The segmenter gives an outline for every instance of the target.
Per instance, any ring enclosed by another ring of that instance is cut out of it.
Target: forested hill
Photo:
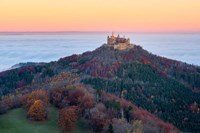
[[[200,67],[191,65],[181,62],[154,55],[145,50],[141,47],[136,45],[132,48],[128,48],[125,50],[118,50],[108,46],[105,44],[93,51],[84,53],[80,55],[74,55],[63,58],[55,62],[50,63],[24,67],[0,73],[0,94],[3,96],[13,93],[25,93],[35,88],[39,88],[40,84],[47,90],[50,86],[46,85],[45,88],[43,84],[57,76],[61,75],[64,72],[70,72],[75,73],[80,76],[80,82],[90,86],[98,91],[105,91],[132,102],[137,106],[152,113],[153,114],[166,122],[172,123],[182,131],[189,132],[196,132],[200,131]],[[61,83],[64,84],[65,80]]]

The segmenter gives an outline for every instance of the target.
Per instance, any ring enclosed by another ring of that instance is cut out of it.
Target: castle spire
[[[114,32],[112,32],[112,36],[110,37],[114,37]]]

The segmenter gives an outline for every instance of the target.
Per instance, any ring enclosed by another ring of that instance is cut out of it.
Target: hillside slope
[[[68,57],[62,58],[56,62],[52,62],[47,64],[43,64],[34,66],[28,66],[0,73],[0,94],[3,96],[14,93],[26,93],[37,88],[42,88],[47,89],[55,87],[63,86],[67,84],[78,84],[81,82],[90,86],[98,91],[101,90],[114,94],[120,98],[130,101],[138,107],[153,113],[148,115],[154,122],[158,123],[162,122],[158,119],[154,119],[153,114],[166,122],[171,123],[176,126],[182,131],[196,132],[200,131],[200,115],[199,111],[200,97],[200,69],[199,67],[161,57],[151,54],[139,46],[134,46],[133,48],[129,48],[125,50],[117,50],[112,47],[108,47],[107,45],[103,45],[92,52],[87,52],[80,55],[73,55]],[[147,112],[145,113],[137,114],[140,118],[145,116]],[[65,75],[66,72],[75,73],[71,74]],[[77,78],[80,80],[73,80]]]
[[[59,61],[68,62],[69,65],[83,73],[83,75],[89,75],[89,77],[83,78],[82,82],[92,85],[96,89],[102,89],[114,94],[120,97],[121,96],[126,99],[133,102],[138,106],[149,111],[165,121],[172,123],[182,130],[185,131],[191,131],[195,132],[200,131],[200,117],[199,113],[200,93],[200,68],[196,66],[191,65],[178,61],[172,60],[154,55],[144,50],[139,46],[135,46],[134,48],[122,51],[113,49],[105,45],[93,51],[86,53],[80,56],[75,57],[71,56],[75,59],[71,61],[71,57],[66,58]]]

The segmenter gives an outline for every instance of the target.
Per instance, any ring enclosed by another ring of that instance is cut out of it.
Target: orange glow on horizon
[[[200,0],[170,0],[166,1],[156,0],[123,0],[125,1],[117,0],[75,0],[71,1],[67,0],[0,0],[0,32],[3,31],[113,31],[148,32],[200,32]]]

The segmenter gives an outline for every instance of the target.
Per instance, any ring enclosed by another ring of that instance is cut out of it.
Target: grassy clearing
[[[52,107],[50,107],[49,110],[49,118],[47,121],[43,122],[33,122],[26,119],[26,110],[21,108],[12,110],[7,113],[3,115],[0,115],[0,133],[63,133],[59,128],[57,123],[58,117],[58,111],[56,108]],[[82,122],[78,122],[77,127],[73,132],[68,132],[71,133],[91,133],[91,131],[84,130],[82,127]]]

